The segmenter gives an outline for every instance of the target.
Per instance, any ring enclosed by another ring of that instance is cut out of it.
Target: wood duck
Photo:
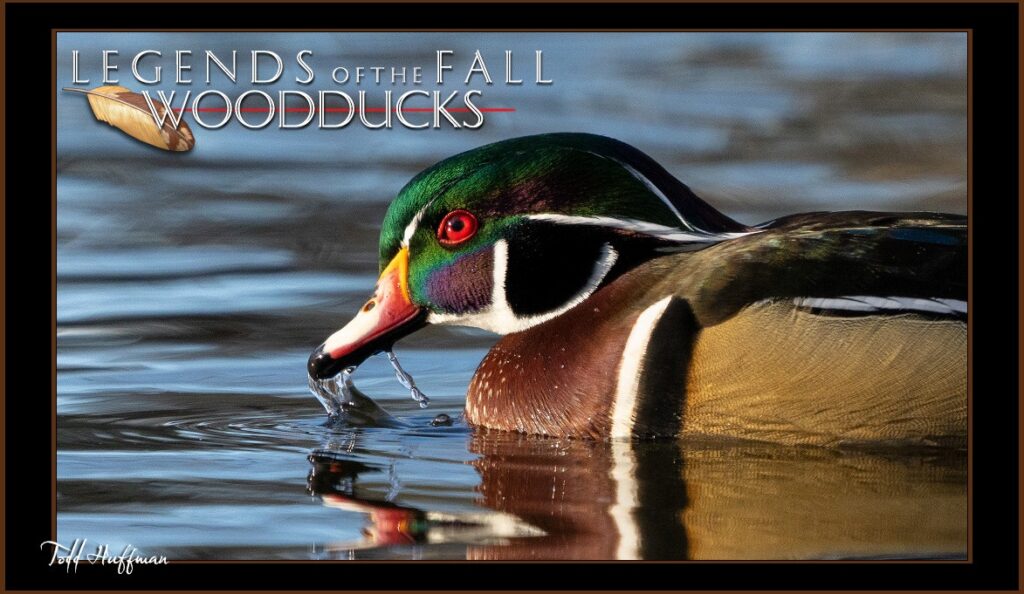
[[[593,438],[703,436],[824,445],[857,442],[965,443],[967,420],[967,228],[964,216],[932,213],[821,212],[792,215],[754,226],[743,225],[714,209],[647,155],[620,141],[592,134],[560,133],[510,139],[453,156],[418,174],[402,189],[386,213],[379,244],[381,272],[374,295],[345,327],[333,334],[309,357],[310,376],[325,379],[354,366],[428,323],[474,326],[503,335],[479,365],[467,390],[466,420],[481,427],[543,435]]]

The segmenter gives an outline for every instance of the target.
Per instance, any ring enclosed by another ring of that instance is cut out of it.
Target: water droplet
[[[396,355],[391,351],[385,351],[390,363],[394,369],[396,377],[401,385],[410,391],[410,395],[413,400],[417,402],[420,408],[426,408],[429,404],[429,399],[418,389],[412,376],[402,368]]]
[[[329,417],[335,418],[350,407],[354,406],[354,399],[352,393],[352,383],[351,376],[357,367],[348,367],[339,374],[330,378],[318,379],[308,376],[308,385],[311,391],[324,407]]]
[[[453,424],[453,421],[449,415],[442,413],[437,415],[431,422],[431,426],[449,426]]]

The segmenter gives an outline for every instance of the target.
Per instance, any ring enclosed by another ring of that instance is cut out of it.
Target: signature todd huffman
[[[84,554],[88,539],[76,539],[68,546],[50,540],[42,542],[39,549],[43,550],[47,547],[52,547],[52,555],[49,561],[49,566],[58,565],[64,565],[69,573],[73,566],[76,573],[80,562],[84,561],[94,565],[117,565],[117,574],[132,574],[135,564],[144,565],[165,565],[169,563],[165,556],[144,556],[138,553],[137,549],[131,545],[126,545],[119,554],[112,554],[107,544],[96,545],[94,553]]]

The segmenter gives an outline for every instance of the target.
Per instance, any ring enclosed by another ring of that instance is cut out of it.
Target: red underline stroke
[[[263,113],[280,111],[278,108],[260,107],[251,107],[234,110],[243,113]],[[515,112],[516,108],[477,108],[482,113],[504,113]],[[351,111],[359,113],[359,109],[351,110],[347,108],[323,108],[324,113],[343,113]],[[402,112],[415,112],[432,113],[435,108],[417,108],[403,107]],[[199,112],[226,112],[228,108],[216,107],[194,108]],[[445,111],[453,113],[469,113],[471,109],[463,107],[444,108]],[[284,111],[290,113],[300,112],[307,113],[311,111],[309,107],[300,107],[296,108],[285,108]],[[388,108],[364,108],[363,113],[385,113]],[[173,108],[174,112],[192,111],[192,108]],[[398,112],[397,108],[393,108],[391,112]],[[320,110],[313,108],[314,113]]]

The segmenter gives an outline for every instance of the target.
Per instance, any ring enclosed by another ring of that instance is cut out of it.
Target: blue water
[[[356,383],[408,428],[325,426],[323,410],[306,388],[305,361],[310,351],[363,304],[375,280],[377,234],[387,203],[411,176],[443,157],[496,140],[533,133],[572,130],[611,135],[643,149],[726,213],[750,224],[798,211],[853,209],[966,211],[966,34],[332,34],[297,36],[286,34],[63,34],[58,35],[58,86],[70,86],[70,49],[81,50],[83,76],[99,81],[99,50],[118,48],[123,85],[140,90],[126,70],[135,51],[162,49],[166,74],[172,71],[174,49],[241,51],[273,48],[287,57],[304,48],[317,52],[313,65],[432,65],[435,49],[455,50],[453,89],[478,47],[498,71],[509,48],[527,71],[534,49],[543,49],[549,86],[487,87],[480,105],[516,108],[515,113],[491,113],[481,130],[369,131],[355,124],[342,130],[249,131],[234,123],[216,132],[195,127],[197,147],[188,154],[167,154],[141,145],[93,119],[82,96],[58,92],[57,307],[58,536],[181,559],[278,558],[738,558],[959,557],[966,552],[966,466],[963,452],[842,452],[752,444],[598,443],[534,438],[429,424],[436,414],[460,415],[469,378],[495,337],[475,330],[427,328],[397,345],[402,362],[432,402],[420,411],[380,357],[359,368]],[[284,80],[300,74],[289,62]]]

